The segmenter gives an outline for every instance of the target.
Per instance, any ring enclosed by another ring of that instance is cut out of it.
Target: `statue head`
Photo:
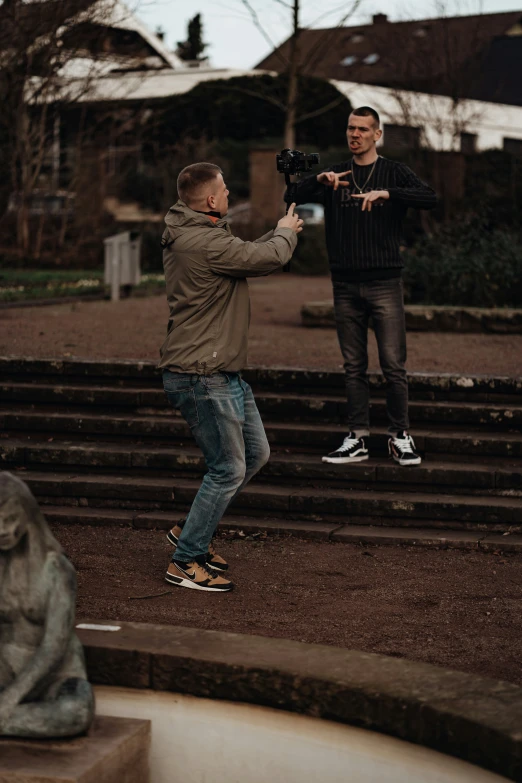
[[[30,549],[37,547],[46,551],[52,550],[60,552],[61,548],[58,542],[52,534],[42,513],[34,497],[26,484],[14,475],[8,472],[0,472],[0,553],[6,553],[16,548],[26,536]]]

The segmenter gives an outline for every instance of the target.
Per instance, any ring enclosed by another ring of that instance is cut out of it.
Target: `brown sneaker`
[[[228,563],[224,559],[224,558],[217,554],[212,542],[209,545],[207,559],[208,564],[214,569],[220,571],[226,571],[229,567]],[[177,548],[178,540],[182,530],[182,526],[180,524],[176,524],[167,534],[167,538],[170,544]]]
[[[208,548],[207,563],[214,569],[220,571],[224,571],[228,570],[229,566],[225,559],[217,553],[211,540]]]
[[[165,576],[166,581],[172,584],[193,589],[217,592],[223,592],[232,590],[234,585],[231,581],[220,575],[215,571],[205,562],[200,563],[195,560],[188,563],[184,563],[173,561],[170,563]]]
[[[167,538],[170,543],[175,547],[177,547],[179,537],[182,531],[182,527],[180,524],[176,524],[167,534]]]

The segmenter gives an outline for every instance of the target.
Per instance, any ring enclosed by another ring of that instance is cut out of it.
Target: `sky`
[[[276,46],[287,38],[291,29],[291,13],[288,7],[288,0],[246,0],[257,14],[265,31],[265,36],[256,27],[249,12],[242,0],[192,0],[182,3],[177,0],[138,0],[137,15],[154,33],[160,26],[166,34],[165,40],[169,49],[175,49],[178,41],[186,40],[188,20],[199,12],[202,16],[205,40],[209,45],[206,52],[213,67],[224,68],[252,68]],[[522,0],[440,0],[436,2],[429,0],[362,0],[356,12],[348,21],[347,25],[369,23],[374,13],[386,13],[391,21],[428,18],[444,15],[465,15],[472,14],[522,10]],[[353,4],[353,0],[343,3],[338,0],[301,0],[302,9],[301,26],[324,27],[336,26]],[[441,5],[447,9],[445,14],[440,14]]]

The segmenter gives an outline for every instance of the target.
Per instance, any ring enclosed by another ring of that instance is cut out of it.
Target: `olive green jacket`
[[[162,240],[166,290],[170,313],[166,338],[160,349],[160,368],[167,368],[175,372],[209,374],[220,371],[240,371],[246,365],[250,304],[247,277],[267,275],[283,267],[290,259],[297,242],[297,234],[289,228],[277,228],[254,242],[247,242],[233,236],[225,219],[216,219],[192,210],[181,199],[170,209],[165,218],[166,227]]]

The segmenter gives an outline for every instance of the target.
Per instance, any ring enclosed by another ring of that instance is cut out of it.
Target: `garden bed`
[[[18,269],[0,271],[0,304],[21,303],[30,302],[36,304],[42,304],[53,303],[62,299],[73,300],[81,300],[97,298],[102,298],[108,294],[108,287],[104,283],[102,271],[82,270],[51,270]],[[133,294],[152,294],[165,287],[163,274],[142,274],[141,283],[133,288]]]

